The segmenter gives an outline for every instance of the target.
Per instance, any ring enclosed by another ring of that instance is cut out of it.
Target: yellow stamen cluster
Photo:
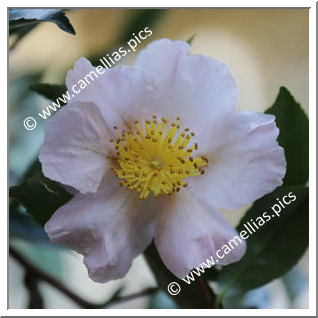
[[[117,154],[116,163],[112,168],[116,175],[121,179],[120,184],[140,193],[139,198],[145,200],[152,191],[155,197],[164,194],[170,194],[180,191],[181,187],[186,187],[188,183],[183,180],[190,176],[196,176],[204,173],[202,167],[206,166],[208,161],[206,157],[202,156],[198,158],[191,156],[193,151],[198,150],[198,145],[197,143],[187,148],[190,141],[195,135],[187,128],[177,134],[180,128],[179,123],[180,118],[178,118],[168,127],[167,121],[164,117],[159,124],[155,115],[153,119],[144,121],[144,131],[137,120],[135,123],[135,133],[123,131],[120,133],[117,127],[114,127],[118,138],[117,140],[111,139],[110,141],[115,147]]]

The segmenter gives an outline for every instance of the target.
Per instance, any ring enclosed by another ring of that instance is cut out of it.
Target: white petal
[[[107,123],[112,127],[115,125],[122,127],[138,119],[138,110],[141,106],[148,109],[153,90],[153,83],[150,77],[142,70],[135,67],[117,66],[107,70],[99,76],[96,70],[87,59],[81,58],[75,64],[73,70],[68,71],[66,81],[68,90],[71,90],[73,85],[77,85],[76,90],[79,90],[79,81],[83,81],[86,76],[89,81],[91,83],[77,94],[72,101],[85,101],[94,102],[100,109]],[[86,75],[91,74],[92,79]]]
[[[98,193],[91,195],[77,195],[66,204],[57,210],[45,226],[45,230],[49,235],[52,241],[69,247],[76,251],[84,256],[84,263],[87,267],[90,278],[97,282],[103,283],[110,280],[122,278],[127,272],[132,264],[132,260],[142,252],[150,243],[153,237],[153,228],[152,224],[153,216],[150,210],[145,210],[147,203],[139,201],[134,193],[122,187],[117,188],[118,182],[115,177],[107,177],[101,186]]]
[[[217,264],[221,264],[225,265],[240,260],[244,254],[246,249],[246,245],[243,239],[226,255],[221,251],[219,254],[221,258],[217,258],[217,251],[237,235],[236,231],[228,225],[224,219],[218,212],[199,201],[187,190],[182,190],[177,194],[172,196],[161,209],[161,213],[158,217],[158,221],[155,238],[155,244],[164,263],[173,274],[180,278],[184,278],[190,271],[203,263],[212,256],[214,260],[218,259]]]
[[[189,52],[190,51],[190,47],[186,42],[182,41],[172,41],[168,39],[161,39],[151,43],[144,49],[140,52],[136,59],[135,64],[136,67],[141,68],[147,71],[155,79],[157,83],[161,86],[169,87],[174,81],[174,77],[176,74],[177,69],[179,65]]]
[[[80,88],[80,84],[88,86],[81,90],[78,94],[73,97],[73,101],[78,101],[93,102],[92,97],[93,95],[99,97],[98,91],[102,92],[101,81],[97,79],[100,74],[96,73],[96,68],[92,66],[89,60],[83,57],[82,57],[74,63],[74,69],[67,71],[66,82],[67,89],[71,92],[73,92],[73,86],[75,85],[74,89],[76,93]],[[88,80],[92,82],[92,84],[88,84],[85,80],[86,75]],[[79,83],[80,80],[84,82]]]
[[[72,186],[82,193],[95,192],[99,185],[107,168],[106,156],[108,152],[109,139],[110,133],[98,108],[92,103],[77,102],[65,106],[61,109],[52,118],[47,120],[44,127],[45,133],[45,140],[40,150],[39,159],[42,164],[42,169],[45,176],[53,180],[60,182],[65,185]]]
[[[237,111],[229,114],[212,123],[204,135],[200,137],[199,148],[201,152],[207,154],[209,161],[205,175],[189,179],[190,189],[200,199],[217,208],[231,209],[238,208],[251,203],[266,194],[271,192],[277,187],[281,185],[286,171],[286,163],[283,150],[276,141],[279,131],[275,123],[275,117],[271,115],[242,111]]]
[[[200,55],[189,55],[189,45],[183,41],[173,41],[165,39],[152,42],[149,46],[138,55],[135,65],[145,70],[155,79],[156,87],[154,93],[152,106],[155,112],[159,113],[170,119],[179,115],[186,125],[191,125],[191,128],[195,128],[208,125],[211,118],[228,111],[234,109],[237,103],[237,87],[228,65],[213,58]]]

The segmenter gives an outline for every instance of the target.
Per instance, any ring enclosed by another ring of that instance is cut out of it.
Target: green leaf
[[[11,36],[12,35],[14,34],[16,36],[16,40],[14,41],[13,45],[10,46],[10,49],[16,45],[19,41],[20,40],[27,34],[32,30],[34,30],[32,29],[38,25],[36,24],[30,24],[30,25],[14,28],[9,31]]]
[[[180,308],[214,308],[215,295],[203,277],[197,277],[190,285],[181,280],[177,278],[166,268],[161,259],[153,242],[146,250],[144,254],[148,263],[154,274],[159,287],[161,289],[177,303]],[[181,289],[180,293],[174,296],[170,295],[167,291],[167,287],[171,282],[176,282],[180,285]]]
[[[10,187],[9,192],[9,196],[16,199],[25,207],[27,211],[40,225],[44,226],[44,225],[58,208],[70,200],[72,196],[61,187],[55,182],[45,177],[41,174],[40,174],[16,186]]]
[[[60,9],[9,9],[9,26],[10,34],[15,33],[17,29],[21,30],[20,28],[24,27],[29,28],[34,26],[34,24],[39,23],[43,21],[47,21],[55,23],[58,27],[64,31],[69,33],[75,35],[75,31],[68,18],[66,17],[64,12]]]
[[[280,145],[284,148],[287,162],[287,172],[284,181],[284,185],[304,185],[307,183],[309,175],[309,123],[308,118],[298,102],[297,103],[292,95],[285,87],[281,87],[277,98],[273,106],[265,112],[276,116],[276,123],[280,130],[278,141]]]
[[[28,167],[24,173],[22,177],[22,181],[25,181],[31,178],[36,175],[40,175],[42,170],[41,165],[41,164],[38,158],[36,158]]]
[[[216,281],[217,283],[219,276],[219,275],[221,271],[222,270],[215,266],[214,266],[210,268],[208,268],[206,269],[204,275],[205,278],[210,281]]]
[[[60,85],[41,83],[37,83],[30,86],[30,89],[47,98],[50,100],[55,101],[66,92],[67,89],[65,85]]]
[[[224,267],[219,276],[220,292],[218,296],[218,301],[222,300],[227,292],[231,289],[232,295],[243,293],[261,286],[283,275],[296,264],[308,247],[309,219],[309,192],[307,187],[280,187],[273,192],[256,201],[243,218],[237,228],[239,233],[243,230],[247,231],[245,224],[248,226],[247,222],[252,223],[251,219],[259,223],[262,220],[256,218],[260,217],[264,219],[264,212],[266,212],[271,218],[247,239],[247,252],[240,262]],[[280,216],[278,217],[271,208],[278,203],[278,199],[282,202],[283,197],[292,192],[297,198],[288,205],[284,204],[285,208],[279,213],[278,206],[274,207]]]

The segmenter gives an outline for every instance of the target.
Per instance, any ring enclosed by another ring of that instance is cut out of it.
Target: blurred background
[[[152,30],[152,35],[139,45],[136,53],[151,41],[161,38],[181,39],[186,40],[195,35],[191,45],[191,53],[195,53],[213,56],[229,64],[239,87],[239,109],[263,111],[273,104],[280,86],[286,86],[308,114],[309,71],[308,66],[309,45],[308,34],[309,10],[301,9],[171,9],[149,10],[125,9],[82,9],[65,11],[76,32],[75,36],[62,31],[53,23],[45,22],[38,25],[15,45],[13,36],[9,40],[9,139],[9,162],[10,186],[19,183],[23,174],[36,157],[44,136],[41,121],[34,131],[26,131],[22,124],[25,117],[35,115],[51,102],[29,90],[30,84],[39,83],[64,84],[66,71],[73,67],[74,62],[82,56],[95,60],[115,50],[119,45],[124,44],[131,38],[133,32],[137,32],[147,26]],[[88,277],[81,256],[71,251],[51,244],[42,229],[20,209],[16,209],[10,216],[10,243],[29,260],[61,281],[77,294],[87,300],[96,303],[110,298],[118,288],[123,287],[122,295],[127,295],[157,285],[142,256],[135,260],[131,269],[125,278],[104,285],[92,282]],[[240,306],[263,308],[308,308],[308,255],[306,254],[295,268],[282,278],[247,294],[245,298],[240,300]],[[9,258],[9,308],[27,308],[29,300],[25,282],[24,270],[14,259]],[[160,291],[149,295],[113,305],[111,308],[175,308],[175,304]],[[78,305],[48,284],[40,283],[39,288],[43,298],[45,308],[78,308]],[[243,209],[238,211],[224,211],[225,216],[234,227],[244,212]],[[118,63],[132,64],[135,57],[132,52]],[[237,306],[237,300],[230,300],[227,305],[228,309]]]

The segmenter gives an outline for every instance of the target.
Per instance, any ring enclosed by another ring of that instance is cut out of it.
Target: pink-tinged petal
[[[110,69],[104,69],[104,73],[99,75],[95,68],[91,64],[86,58],[80,58],[74,65],[74,69],[67,72],[66,82],[68,90],[72,90],[73,85],[77,85],[74,89],[79,90],[80,84],[84,87],[83,80],[87,86],[74,96],[71,102],[77,101],[94,102],[100,109],[106,122],[112,127],[116,125],[123,128],[129,128],[129,121],[138,120],[138,109],[142,106],[147,109],[151,101],[154,87],[152,79],[142,70],[135,67],[121,66],[116,66]],[[90,84],[87,84],[87,79]]]
[[[75,188],[82,193],[95,192],[99,185],[108,166],[106,157],[108,153],[108,147],[111,146],[109,139],[110,133],[98,107],[91,103],[76,102],[65,106],[58,111],[53,117],[47,120],[44,127],[45,135],[45,140],[40,149],[39,157],[44,175],[49,178]]]
[[[66,80],[66,84],[68,91],[76,93],[75,94],[72,101],[95,102],[97,101],[92,99],[94,94],[98,100],[103,90],[101,83],[101,81],[97,79],[100,75],[96,72],[96,69],[87,58],[82,57],[74,63],[73,69],[67,72]],[[91,82],[91,84],[88,84],[87,80]],[[80,93],[76,92],[80,91]]]
[[[136,60],[135,65],[145,70],[155,79],[156,87],[153,97],[152,107],[154,112],[161,114],[169,119],[178,116],[188,125],[192,128],[207,126],[212,118],[233,109],[237,103],[237,87],[228,65],[213,58],[200,55],[193,55],[189,54],[189,45],[183,41],[173,41],[165,39],[152,42],[147,48],[140,53]]]
[[[91,195],[84,195],[78,194],[66,204],[58,209],[45,226],[45,230],[53,242],[67,246],[76,251],[84,256],[84,263],[88,270],[89,277],[94,281],[104,283],[114,279],[122,278],[126,274],[130,267],[134,258],[144,251],[153,238],[153,215],[150,210],[145,209],[147,205],[145,202],[138,200],[135,194],[123,187],[118,187],[118,179],[113,176],[107,176],[103,182],[98,192]]]
[[[244,254],[246,249],[246,245],[244,239],[236,240],[237,244],[232,242],[233,249],[224,251],[229,242],[238,235],[236,231],[228,225],[220,213],[198,200],[188,190],[182,190],[176,195],[172,195],[169,200],[165,200],[158,217],[155,238],[155,243],[162,259],[167,268],[175,275],[179,278],[183,278],[193,269],[202,265],[207,259],[211,261],[211,255],[216,264],[226,265],[240,260]]]
[[[175,76],[179,66],[182,61],[186,57],[190,50],[189,44],[183,41],[172,41],[168,39],[162,39],[151,42],[145,49],[141,50],[137,57],[134,65],[139,68],[146,70],[156,81],[156,83],[167,88],[175,81]]]
[[[238,208],[251,203],[266,194],[271,192],[277,187],[281,185],[286,171],[286,163],[283,150],[276,141],[279,131],[275,123],[275,117],[272,115],[242,111],[238,111],[231,113],[213,122],[200,139],[199,148],[201,152],[207,154],[209,161],[205,175],[193,178],[189,181],[191,191],[200,199],[217,208],[232,209]]]

